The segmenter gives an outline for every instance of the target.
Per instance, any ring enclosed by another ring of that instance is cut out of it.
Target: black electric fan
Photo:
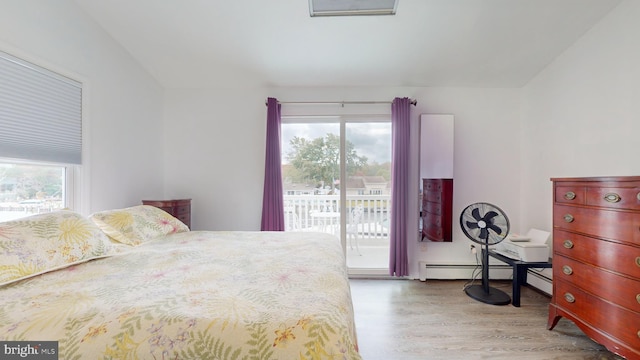
[[[509,221],[506,215],[501,209],[494,205],[480,202],[472,204],[466,207],[462,212],[460,216],[460,224],[463,232],[472,241],[482,245],[482,285],[473,285],[467,286],[464,290],[466,294],[474,299],[488,304],[497,305],[505,305],[509,304],[511,300],[508,294],[498,289],[489,286],[489,261],[488,246],[497,244],[506,238],[510,227]]]

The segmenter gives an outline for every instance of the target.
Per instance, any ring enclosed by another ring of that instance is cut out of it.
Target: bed
[[[0,339],[4,341],[58,341],[59,359],[359,359],[352,303],[344,258],[339,241],[333,236],[324,233],[190,231],[176,219],[158,209],[144,205],[130,208],[101,212],[86,218],[70,211],[61,211],[0,224],[0,300]]]

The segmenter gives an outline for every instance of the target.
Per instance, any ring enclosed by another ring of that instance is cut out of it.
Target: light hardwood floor
[[[552,331],[546,330],[549,297],[527,287],[522,288],[521,307],[488,305],[472,299],[463,292],[464,281],[428,280],[424,282],[408,280],[350,279],[360,351],[364,360],[487,359],[510,359],[527,360],[566,359],[595,360],[621,359],[587,337],[570,321],[563,318]],[[511,285],[509,281],[495,282],[490,285],[511,294]]]

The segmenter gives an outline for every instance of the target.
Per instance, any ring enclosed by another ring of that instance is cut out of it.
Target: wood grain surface
[[[569,320],[562,319],[552,331],[546,329],[550,297],[526,286],[522,288],[521,307],[488,305],[474,300],[463,293],[464,280],[428,280],[424,282],[408,280],[350,279],[360,351],[364,360],[493,359],[541,360],[550,359],[600,360],[622,359],[589,338]],[[490,285],[511,294],[511,281],[492,281]]]

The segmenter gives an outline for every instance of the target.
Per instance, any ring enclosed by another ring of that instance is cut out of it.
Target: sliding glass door
[[[346,165],[347,181],[345,188],[347,205],[350,210],[346,227],[347,263],[348,267],[353,270],[358,269],[362,274],[378,270],[387,275],[389,264],[389,219],[391,184],[391,122],[345,122],[345,142],[347,150],[357,161],[347,161]]]
[[[284,192],[285,226],[286,231],[318,231],[330,233],[341,238],[350,272],[354,274],[388,273],[389,253],[389,226],[391,155],[391,125],[389,119],[360,118],[339,116],[335,117],[287,118],[282,120],[282,171]]]

